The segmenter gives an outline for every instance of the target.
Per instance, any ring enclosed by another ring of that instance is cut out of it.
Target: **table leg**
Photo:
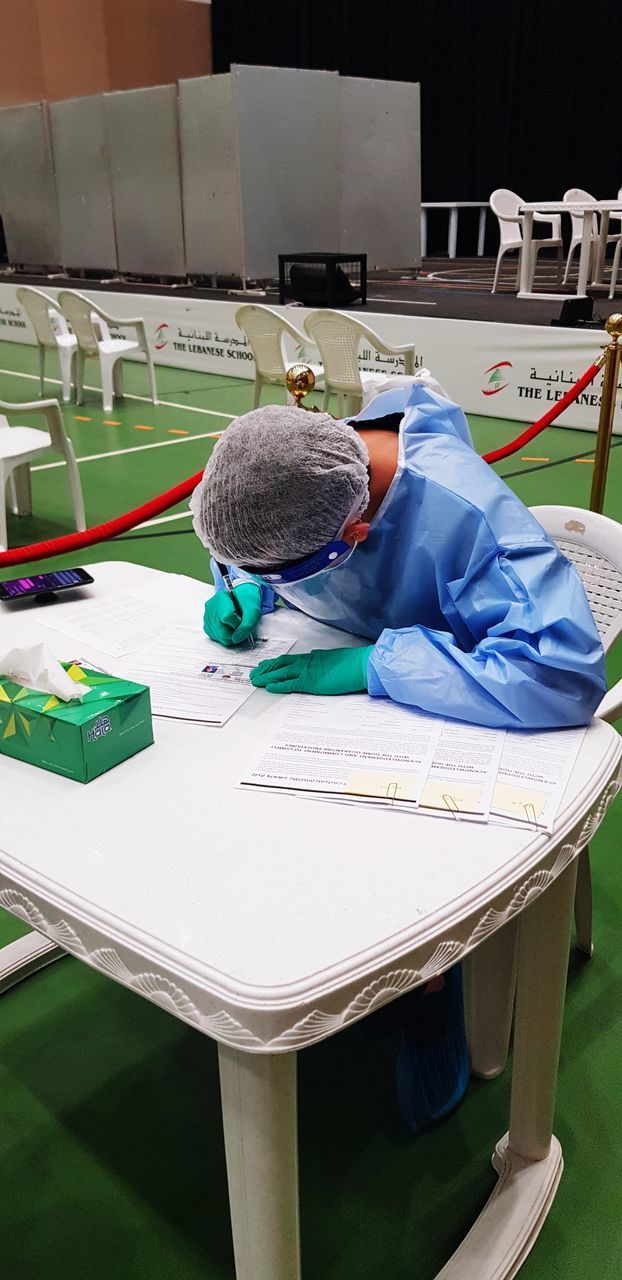
[[[563,1168],[561,1147],[552,1134],[552,1125],[576,875],[576,860],[520,915],[517,1000],[515,1024],[510,1131],[497,1145],[492,1161],[500,1180],[478,1219],[436,1280],[509,1280],[516,1275],[534,1243],[553,1202]]]
[[[501,1073],[506,1065],[511,1031],[516,983],[518,920],[518,916],[496,931],[471,953],[463,963],[465,1018],[472,1074],[489,1080]]]
[[[30,976],[42,968],[67,954],[61,947],[37,932],[33,931],[0,948],[0,995],[20,981]]]
[[[458,207],[450,209],[448,235],[448,256],[451,260],[456,258],[457,244],[458,218]]]
[[[531,291],[533,280],[532,251],[533,227],[533,212],[528,211],[523,214],[523,244],[521,256],[519,295],[528,295]]]
[[[478,237],[477,250],[477,256],[481,258],[484,254],[486,223],[486,206],[482,206],[479,212]]]
[[[598,239],[595,248],[595,259],[592,283],[596,285],[602,285],[603,281],[604,268],[606,253],[610,216],[609,211],[602,211],[600,218],[600,229]]]
[[[421,228],[420,232],[421,242],[420,250],[422,260],[427,256],[427,210],[423,208],[421,210]]]
[[[300,1259],[298,1191],[296,1054],[255,1055],[219,1044],[219,1066],[231,1217],[237,1280],[301,1280]]]
[[[578,280],[576,297],[583,297],[587,296],[587,287],[589,279],[589,271],[591,251],[592,222],[593,216],[591,210],[584,210],[582,214],[583,222],[582,237],[580,251]]]

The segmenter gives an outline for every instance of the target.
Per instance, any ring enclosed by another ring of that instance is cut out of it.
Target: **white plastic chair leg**
[[[76,361],[76,404],[82,404],[84,400],[84,384],[85,356],[81,349],[78,349],[75,357]]]
[[[322,403],[322,411],[327,412],[329,408],[331,392],[330,386],[326,382]]]
[[[258,409],[260,402],[263,381],[259,373],[257,373],[255,379],[253,393],[253,409]]]
[[[9,483],[13,485],[16,503],[16,514],[19,516],[30,516],[32,513],[32,489],[30,463],[24,463],[13,471]]]
[[[592,923],[592,885],[589,852],[589,846],[585,846],[578,857],[577,880],[574,908],[576,939],[576,948],[589,957],[593,955]]]
[[[149,384],[152,402],[155,406],[158,404],[157,386],[156,384],[155,369],[150,350],[145,351],[146,358]]]
[[[71,400],[72,366],[74,353],[71,349],[64,347],[58,347],[58,353],[61,377],[63,402],[67,404]]]
[[[568,281],[569,276],[575,253],[578,246],[575,242],[570,247],[568,255],[562,283],[565,285]]]
[[[6,489],[6,500],[9,508],[13,515],[19,515],[18,502],[13,472],[8,477]]]
[[[498,253],[496,265],[492,290],[492,294],[496,292],[499,278],[501,263],[506,251],[500,248]]]
[[[218,1049],[221,1094],[236,1280],[301,1280],[298,1187],[296,1053],[274,1055],[245,1053],[219,1043]]]
[[[43,398],[45,394],[45,347],[40,343],[38,350],[39,375],[40,385],[40,394]]]
[[[122,357],[114,362],[112,369],[112,380],[115,397],[123,397],[124,393],[124,367]]]
[[[612,272],[610,284],[609,299],[613,298],[615,294],[622,247],[622,237],[616,245],[612,266]]]
[[[517,954],[517,920],[512,920],[496,932],[465,958],[463,966],[465,1018],[472,1073],[483,1078],[493,1078],[503,1071],[507,1060],[513,1015],[516,980]]]
[[[8,475],[4,465],[0,460],[0,550],[8,550],[8,541],[6,508],[7,487]]]
[[[114,366],[111,362],[102,357],[100,362],[103,408],[105,413],[111,413],[113,409],[114,392],[113,371]]]
[[[82,532],[86,527],[86,522],[84,504],[78,466],[72,441],[67,438],[67,448],[65,452],[70,498],[77,530]]]

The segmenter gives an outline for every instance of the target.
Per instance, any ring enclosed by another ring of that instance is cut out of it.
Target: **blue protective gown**
[[[606,688],[603,650],[579,575],[524,505],[474,450],[463,410],[419,383],[381,394],[351,422],[355,425],[401,411],[398,467],[387,494],[370,524],[369,534],[346,563],[298,584],[279,585],[279,594],[289,604],[321,622],[375,641],[368,668],[368,692],[424,711],[496,728],[553,728],[588,723]],[[269,609],[271,592],[265,592],[265,604]]]

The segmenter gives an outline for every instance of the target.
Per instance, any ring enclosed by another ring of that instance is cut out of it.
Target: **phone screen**
[[[93,582],[92,576],[82,568],[73,568],[10,580],[0,582],[0,600],[10,601],[29,596],[69,589]]]

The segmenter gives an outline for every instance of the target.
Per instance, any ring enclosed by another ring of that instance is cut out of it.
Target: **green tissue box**
[[[75,664],[62,664],[70,677],[78,683],[83,682],[91,688],[82,701],[63,702],[48,693],[39,693],[0,675],[0,753],[86,783],[154,742],[149,689],[145,686],[81,667]]]

